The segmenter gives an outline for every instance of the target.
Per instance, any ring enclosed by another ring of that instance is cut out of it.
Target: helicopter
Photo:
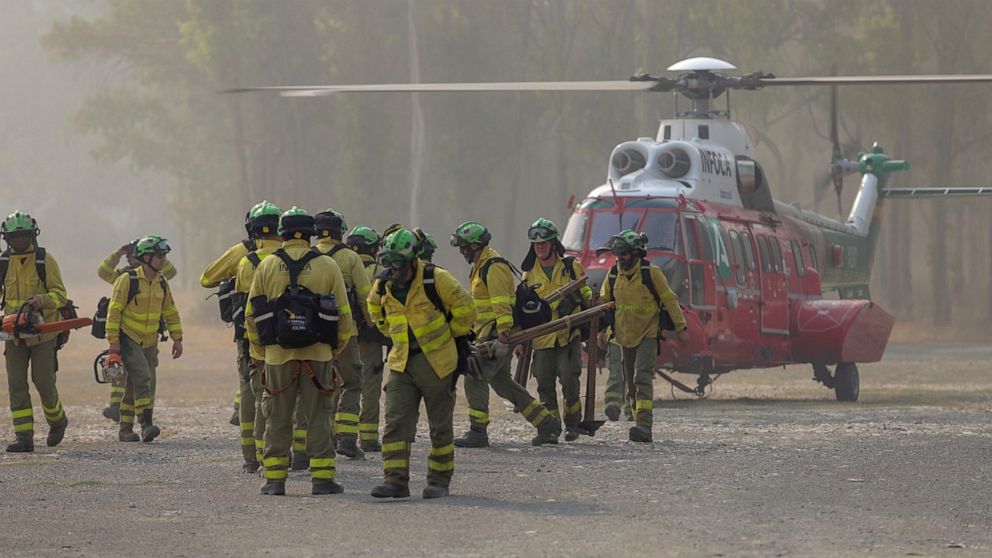
[[[586,269],[591,287],[599,288],[616,259],[603,249],[610,237],[628,228],[648,237],[648,259],[663,270],[683,307],[691,337],[686,347],[669,340],[661,341],[656,366],[658,374],[678,389],[703,397],[716,376],[735,370],[809,364],[814,380],[833,390],[838,401],[857,401],[861,390],[857,364],[881,361],[895,318],[871,300],[869,286],[885,199],[992,195],[992,187],[956,188],[937,187],[889,188],[891,174],[909,169],[908,162],[890,158],[878,143],[854,160],[844,157],[838,136],[837,86],[992,82],[992,75],[942,75],[778,77],[768,73],[729,74],[737,68],[726,60],[697,56],[673,64],[667,70],[678,74],[674,78],[645,74],[614,81],[444,83],[245,87],[226,92],[271,91],[286,97],[320,97],[342,93],[407,92],[574,91],[676,92],[675,118],[660,121],[657,137],[643,137],[617,144],[610,155],[606,180],[577,203],[569,202],[570,216],[561,240],[568,254],[577,257]],[[830,86],[830,136],[833,151],[827,170],[840,206],[844,176],[860,173],[860,187],[846,219],[834,219],[774,199],[747,127],[732,118],[729,91],[751,91],[774,86]],[[696,387],[687,386],[664,371],[696,375]],[[678,95],[691,101],[688,110],[678,111]],[[714,101],[726,93],[726,106],[718,108]]]

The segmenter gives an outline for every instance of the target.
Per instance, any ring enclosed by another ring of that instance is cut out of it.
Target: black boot
[[[305,470],[309,469],[309,456],[305,452],[299,451],[294,451],[292,455],[290,470],[297,471]]]
[[[649,428],[638,426],[634,426],[629,429],[629,440],[635,442],[648,443],[653,441],[652,433]]]
[[[69,422],[67,417],[63,416],[63,419],[59,422],[50,426],[50,429],[46,441],[47,447],[55,447],[63,440],[66,428]]]
[[[34,452],[34,446],[32,438],[18,436],[13,443],[7,445],[6,452],[13,453],[29,453]]]
[[[260,489],[260,493],[264,495],[285,495],[285,482],[267,481]]]
[[[349,438],[339,438],[336,449],[336,453],[347,457],[354,460],[365,460],[364,452],[356,444],[355,439]]]
[[[548,418],[539,425],[537,429],[537,435],[531,440],[531,445],[536,446],[547,444],[557,444],[561,431],[561,425],[555,418]]]
[[[343,486],[335,481],[324,479],[326,480],[312,481],[312,495],[322,495],[339,494],[344,492]]]
[[[489,447],[488,435],[486,429],[472,425],[469,430],[462,436],[454,440],[454,445],[458,447],[469,448],[476,448]]]
[[[240,426],[240,413],[239,404],[234,405],[233,413],[230,419],[229,418],[229,423],[234,426]]]
[[[136,442],[140,441],[140,436],[133,431],[133,425],[129,424],[126,427],[122,426],[119,432],[119,442]]]
[[[159,436],[161,432],[159,427],[153,424],[152,418],[153,412],[151,409],[146,409],[142,411],[140,422],[141,426],[141,441],[147,443],[152,441]]]
[[[618,407],[610,406],[605,409],[605,413],[609,421],[614,422],[619,421],[620,411]]]
[[[423,491],[422,496],[423,499],[432,499],[446,497],[449,495],[449,487],[429,484]]]
[[[371,496],[377,498],[404,498],[410,496],[409,486],[401,486],[396,484],[384,483],[373,488],[371,492]]]
[[[381,445],[379,441],[375,440],[364,440],[360,442],[360,447],[364,452],[371,453],[377,453],[381,452]]]
[[[109,405],[102,410],[102,415],[106,418],[115,422],[119,422],[120,418],[120,408],[119,404],[115,405]]]
[[[573,427],[567,427],[565,432],[564,441],[569,442],[574,441],[578,439],[580,434],[577,428]]]
[[[243,472],[249,474],[253,474],[257,472],[260,466],[259,462],[253,460],[251,461],[246,461],[243,465]]]

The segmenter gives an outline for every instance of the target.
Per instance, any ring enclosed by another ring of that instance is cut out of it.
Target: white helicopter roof
[[[702,71],[725,70],[733,70],[737,67],[727,62],[719,59],[707,57],[695,57],[680,61],[667,68],[668,71]]]

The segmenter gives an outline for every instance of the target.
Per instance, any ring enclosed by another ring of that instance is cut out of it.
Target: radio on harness
[[[285,262],[291,279],[284,292],[277,299],[270,301],[265,295],[258,296],[251,300],[254,317],[261,345],[277,345],[288,349],[305,347],[318,343],[326,343],[337,349],[339,312],[333,295],[318,295],[298,283],[299,274],[308,265],[310,261],[324,255],[314,251],[308,251],[300,260],[294,260],[281,248],[272,254]]]

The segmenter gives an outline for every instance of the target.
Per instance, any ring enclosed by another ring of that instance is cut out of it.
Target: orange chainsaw
[[[42,314],[33,310],[29,302],[20,307],[15,314],[3,316],[0,331],[0,341],[34,338],[47,333],[52,333],[82,328],[92,324],[92,319],[84,317],[44,323]]]

